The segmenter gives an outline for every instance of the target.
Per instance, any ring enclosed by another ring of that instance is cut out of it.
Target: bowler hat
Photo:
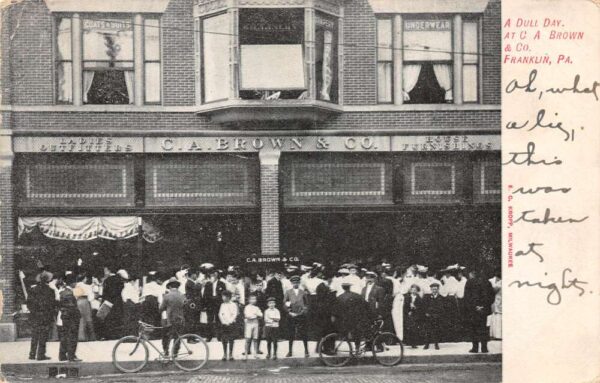
[[[171,277],[168,281],[166,285],[167,288],[177,288],[180,286],[180,282],[174,277]]]

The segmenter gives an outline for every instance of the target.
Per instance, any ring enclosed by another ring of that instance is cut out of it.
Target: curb
[[[362,358],[352,362],[348,367],[332,368],[325,367],[318,358],[313,357],[309,358],[283,358],[276,361],[262,359],[260,360],[251,359],[247,361],[239,360],[228,362],[209,360],[204,368],[194,374],[218,373],[245,374],[253,372],[276,372],[280,369],[286,369],[286,371],[311,367],[320,367],[327,371],[338,373],[351,369],[355,366],[379,366],[369,357]],[[129,376],[119,372],[111,362],[88,362],[78,363],[56,362],[39,363],[4,364],[0,367],[1,373],[7,377],[20,377],[25,378],[38,377],[49,378],[51,369],[65,372],[71,377],[95,376],[104,375],[118,375]],[[430,367],[430,365],[445,364],[460,366],[460,364],[479,363],[499,363],[502,359],[502,354],[470,354],[468,355],[444,355],[406,356],[400,365],[395,367],[382,367],[381,370],[392,370],[398,368],[405,370],[415,368],[420,369]],[[149,372],[153,373],[180,371],[174,364],[150,361],[140,373]]]

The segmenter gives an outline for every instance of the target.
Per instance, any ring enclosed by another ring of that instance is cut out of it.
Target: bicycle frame
[[[147,335],[146,330],[152,329],[153,330],[161,330],[165,327],[158,327],[152,326],[150,327],[146,324],[140,322],[140,327],[138,332],[137,341],[135,346],[129,355],[132,356],[137,350],[141,342],[151,346],[159,355],[160,357],[164,359],[166,355],[156,346],[151,342]],[[188,353],[192,352],[190,350],[184,342],[181,342]],[[181,335],[176,333],[177,337],[173,340],[177,341]],[[170,355],[169,359],[173,359],[177,356],[173,354],[174,355]]]

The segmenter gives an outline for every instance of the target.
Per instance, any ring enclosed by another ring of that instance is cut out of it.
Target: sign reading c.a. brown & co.
[[[180,136],[166,137],[134,137],[76,136],[22,137],[18,136],[13,138],[13,150],[17,153],[176,153],[216,153],[274,151],[291,152],[418,152],[449,151],[491,151],[500,150],[500,135],[439,135],[417,136],[382,136],[358,135],[356,136],[253,136],[199,137]]]

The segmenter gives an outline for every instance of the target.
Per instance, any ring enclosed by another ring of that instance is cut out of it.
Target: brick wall
[[[23,105],[46,105],[53,104],[52,17],[42,0],[25,0],[12,6],[3,14],[2,41],[7,43],[11,34],[13,50],[11,57],[13,88],[13,103]],[[368,105],[376,103],[376,28],[375,17],[367,0],[347,0],[345,4],[344,35],[344,79],[343,86],[345,105]],[[165,105],[194,105],[194,71],[193,0],[171,0],[162,18],[163,32],[163,100]],[[501,9],[500,0],[491,0],[483,16],[483,72],[483,104],[496,104],[500,103]],[[3,85],[3,96],[7,98],[10,94],[9,86]],[[2,65],[2,80],[7,77],[8,67]],[[3,42],[2,49],[4,55],[8,48]]]
[[[376,53],[376,20],[368,0],[352,0],[346,2],[344,12],[344,77],[343,81],[344,105],[377,104]]]
[[[501,18],[501,0],[490,0],[487,8],[483,16],[483,34],[482,39],[484,56],[482,56],[483,74],[483,80],[482,84],[483,90],[483,104],[500,104],[501,100]]]
[[[12,322],[12,318],[11,314],[15,311],[15,290],[14,249],[15,224],[13,220],[12,168],[12,156],[2,153],[0,156],[0,287],[2,288],[3,300],[3,313],[0,322]]]
[[[25,0],[10,7],[11,19],[9,40],[12,36],[11,62],[12,74],[12,103],[20,105],[35,105],[52,104],[54,100],[53,71],[52,18],[47,7],[43,1]]]
[[[25,129],[30,130],[67,130],[71,129],[80,130],[84,129],[106,131],[135,130],[192,130],[225,129],[222,125],[211,123],[209,119],[192,113],[99,113],[35,112],[13,112],[13,129],[17,131]],[[445,130],[449,129],[500,129],[500,112],[492,110],[472,111],[466,111],[422,111],[400,112],[364,112],[346,113],[314,125],[305,125],[305,129],[368,129],[391,128],[416,129],[421,128]],[[288,125],[282,124],[273,128],[285,129]]]
[[[262,255],[279,255],[279,207],[280,203],[279,192],[279,168],[278,159],[268,158],[266,162],[261,157],[260,174],[261,215],[261,249]],[[274,156],[270,152],[267,156]]]
[[[171,0],[162,18],[163,34],[162,44],[163,70],[163,89],[164,105],[193,105],[195,101],[194,36],[193,30],[194,26],[192,0]]]

